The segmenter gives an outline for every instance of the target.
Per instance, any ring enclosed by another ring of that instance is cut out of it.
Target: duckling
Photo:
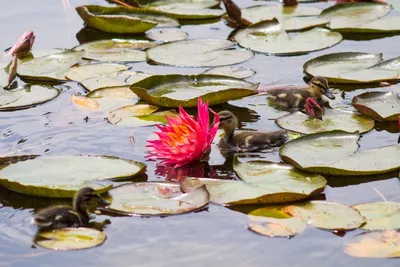
[[[232,151],[249,152],[253,152],[280,146],[288,141],[288,135],[286,130],[281,130],[270,132],[255,132],[249,131],[237,133],[234,132],[238,125],[238,120],[236,116],[229,111],[224,110],[218,113],[220,116],[220,121],[219,128],[224,129],[224,135],[219,142],[219,146],[222,150],[227,149]]]
[[[86,188],[82,188],[76,193],[72,202],[72,206],[61,205],[47,208],[39,211],[34,217],[31,222],[33,224],[39,227],[40,230],[46,230],[63,228],[70,227],[78,227],[87,224],[91,218],[89,212],[95,210],[99,206],[106,206],[110,204],[102,198],[97,194],[95,190],[89,187],[84,187]]]
[[[280,106],[285,108],[298,110],[302,110],[306,103],[306,99],[310,97],[314,98],[320,107],[324,106],[324,101],[322,98],[322,94],[333,100],[335,97],[332,93],[329,88],[328,82],[325,78],[320,76],[316,76],[311,80],[309,84],[309,88],[305,88],[285,89],[279,88],[266,91],[270,99]]]
[[[304,106],[305,113],[312,117],[322,120],[322,115],[323,115],[325,110],[323,106],[321,107],[316,101],[313,97],[310,97],[306,99],[306,102]]]

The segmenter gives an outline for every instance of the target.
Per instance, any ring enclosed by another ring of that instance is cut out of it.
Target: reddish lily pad
[[[352,105],[360,112],[376,120],[383,121],[397,121],[400,114],[400,98],[396,92],[367,92],[362,94],[355,96],[352,101]]]

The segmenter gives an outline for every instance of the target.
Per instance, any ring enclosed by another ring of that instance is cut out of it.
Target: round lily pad
[[[121,80],[116,77],[102,76],[94,76],[80,81],[80,83],[86,90],[91,91],[102,88],[110,87],[121,86],[127,85],[127,83]]]
[[[146,165],[140,162],[112,157],[102,156],[68,155],[56,155],[54,156],[42,156],[1,166],[0,173],[0,184],[14,191],[29,195],[54,198],[71,198],[81,187],[90,186],[100,194],[107,191],[113,186],[99,181],[101,180],[131,177],[145,171]]]
[[[325,201],[311,201],[304,204],[300,204],[288,207],[286,211],[299,218],[309,225],[319,228],[330,230],[349,230],[356,229],[362,226],[366,222],[365,218],[355,209],[349,206],[337,203]]]
[[[395,92],[368,92],[356,96],[353,98],[352,103],[353,107],[357,109],[360,112],[366,115],[371,117],[376,120],[383,121],[397,121],[400,114],[400,100],[398,94]]]
[[[104,40],[86,43],[78,46],[73,49],[77,51],[86,50],[83,58],[96,60],[100,61],[115,62],[133,62],[146,61],[146,51],[140,51],[157,45],[149,41],[130,39],[112,39],[110,40]]]
[[[282,206],[269,206],[267,207],[259,208],[249,213],[248,218],[248,228],[253,231],[259,234],[271,237],[291,237],[301,233],[305,230],[307,225],[302,220],[297,218],[290,215],[284,210]]]
[[[201,185],[206,185],[207,189],[210,193],[212,202],[224,205],[265,204],[284,203],[301,200],[311,196],[319,194],[325,187],[326,181],[322,176],[318,175],[301,172],[288,165],[263,161],[253,161],[242,163],[234,159],[233,167],[238,176],[244,181],[210,179],[202,178],[186,178],[181,185],[182,189],[186,192],[189,192]]]
[[[94,247],[99,246],[104,243],[106,239],[106,235],[102,232],[98,230],[89,228],[79,227],[81,228],[66,228],[43,232],[38,233],[35,239],[35,243],[40,246],[48,249],[57,250],[75,250],[86,249]]]
[[[308,29],[316,26],[320,26],[328,23],[329,21],[325,19],[316,17],[309,17],[314,16],[321,14],[321,10],[317,8],[301,5],[294,7],[274,5],[269,6],[253,6],[243,9],[242,10],[242,18],[254,24],[264,20],[271,20],[277,18],[282,25],[282,28],[286,31],[295,31]]]
[[[97,30],[111,33],[132,34],[136,34],[143,33],[156,26],[161,27],[171,27],[178,26],[179,22],[174,19],[154,10],[139,8],[128,8],[120,6],[118,7],[110,7],[91,5],[75,7],[78,13],[88,26]]]
[[[355,257],[368,258],[400,258],[400,231],[388,230],[386,231],[379,231],[359,234],[354,237],[346,243],[344,248],[344,252],[350,255]]]
[[[21,78],[33,80],[50,81],[55,81],[66,80],[65,75],[66,71],[72,66],[78,63],[78,62],[82,57],[85,51],[75,51],[69,50],[64,52],[58,53],[36,58],[21,62],[18,66],[17,73]]]
[[[197,103],[198,97],[202,97],[203,101],[208,101],[210,105],[215,105],[219,104],[253,94],[255,95],[258,84],[249,83],[240,79],[217,75],[199,74],[201,75],[153,75],[138,82],[131,85],[130,89],[142,99],[153,104],[165,107],[196,107]]]
[[[254,24],[244,29],[238,31],[233,37],[238,43],[241,46],[252,50],[258,52],[277,55],[290,55],[303,54],[327,48],[339,43],[343,39],[341,34],[330,30],[318,27],[308,31],[302,32],[292,37],[291,37],[282,29],[282,25],[275,19],[262,21]]]
[[[359,27],[358,25],[361,25],[366,22],[370,22],[384,16],[390,12],[391,8],[389,5],[374,3],[358,3],[355,5],[351,3],[344,3],[332,6],[326,9],[321,13],[319,17],[325,19],[327,19],[331,22],[328,24],[331,29],[338,30],[353,28],[353,29]]]
[[[173,7],[190,8],[197,9],[215,7],[219,5],[221,1],[217,0],[176,0],[172,1],[168,0],[135,0],[143,7]]]
[[[354,205],[353,208],[357,209],[366,219],[366,224],[361,228],[367,230],[381,230],[400,229],[400,203],[386,202],[379,202],[377,203],[366,203]]]
[[[91,64],[74,67],[69,70],[65,73],[65,75],[68,79],[80,82],[89,78],[96,77],[104,75],[106,76],[117,75],[117,73],[127,70],[129,67],[126,65],[121,64],[105,63],[99,63],[97,64]]]
[[[28,108],[36,105],[44,103],[53,99],[59,95],[60,91],[54,87],[34,85],[30,85],[20,88],[14,89],[7,91],[0,91],[0,111],[4,111],[11,110]]]
[[[225,11],[220,9],[198,8],[179,6],[160,6],[158,7],[150,8],[150,10],[155,10],[159,11],[168,16],[176,19],[195,20],[207,19],[211,19],[218,18],[225,14]]]
[[[375,124],[374,120],[364,115],[362,115],[349,111],[343,111],[335,109],[330,109],[326,108],[321,120],[307,115],[301,112],[295,112],[284,116],[277,119],[276,122],[282,128],[292,131],[306,134],[338,130],[349,132],[354,132],[358,131],[361,133],[367,132],[373,129]]]
[[[143,182],[141,183],[136,183],[119,186],[109,191],[109,195],[111,196],[111,202],[109,209],[132,215],[173,215],[185,213],[198,210],[206,206],[209,201],[209,194],[204,186],[200,187],[193,191],[186,194],[182,193],[179,184],[175,183],[149,182]]]
[[[312,134],[290,141],[282,146],[280,149],[281,158],[286,162],[296,167],[307,171],[333,175],[369,175],[389,172],[400,168],[400,163],[398,159],[398,153],[400,153],[400,146],[396,145],[382,147],[360,151],[357,151],[359,146],[357,142],[360,136],[360,133],[349,133],[340,131],[327,132]]]
[[[177,115],[177,113],[174,109],[172,110],[163,111],[155,112],[159,109],[157,106],[146,104],[136,104],[122,107],[118,109],[110,111],[107,116],[107,120],[114,125],[130,127],[137,127],[153,125],[158,124],[163,124],[168,122],[165,116],[173,117]]]
[[[167,30],[161,29],[163,30],[155,30],[149,31],[146,35],[146,37],[155,41],[163,42],[167,42],[184,40],[188,38],[188,34],[187,33],[180,30],[174,29],[165,29]]]
[[[241,67],[233,66],[223,66],[221,67],[217,67],[210,69],[206,70],[203,74],[207,74],[220,75],[232,77],[240,79],[243,79],[248,78],[256,74],[254,70]]]
[[[330,83],[378,83],[381,81],[391,81],[400,79],[400,57],[395,58],[381,62],[382,58],[382,54],[359,53],[351,52],[344,52],[324,55],[307,61],[303,66],[303,70],[309,77],[320,76],[326,77]]]
[[[228,49],[236,44],[227,40],[217,39],[189,39],[191,40],[186,40],[167,43],[147,50],[148,59],[157,63],[162,64],[171,65],[179,67],[212,67],[236,64],[246,61],[252,57],[253,57],[253,53],[249,51],[233,49]]]

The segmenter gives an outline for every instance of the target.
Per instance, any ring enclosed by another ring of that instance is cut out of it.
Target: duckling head
[[[228,138],[232,135],[235,129],[237,128],[239,123],[237,118],[232,112],[225,110],[218,113],[220,116],[220,121],[219,128],[224,130],[225,134],[225,137]]]
[[[330,99],[335,99],[335,96],[334,96],[329,88],[329,86],[328,82],[326,78],[319,76],[315,76],[317,77],[313,77],[309,84],[310,90],[312,94],[317,100],[320,99],[321,99],[322,95],[324,95]]]
[[[108,206],[110,203],[105,200],[92,188],[88,187],[84,187],[79,190],[76,194],[73,200],[73,206],[75,210],[82,214],[86,214],[90,211],[93,211],[97,209],[97,207],[102,206]]]

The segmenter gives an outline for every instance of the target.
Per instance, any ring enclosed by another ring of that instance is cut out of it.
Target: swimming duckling
[[[249,152],[253,152],[280,146],[288,141],[288,135],[286,130],[281,130],[270,132],[262,132],[250,131],[235,133],[235,130],[238,126],[238,120],[236,116],[229,111],[224,110],[218,113],[220,116],[220,123],[219,128],[224,129],[224,135],[221,139],[218,146],[222,149],[228,149],[232,151]]]
[[[40,211],[35,215],[31,222],[33,224],[39,227],[40,230],[56,229],[60,228],[73,227],[78,227],[84,225],[88,223],[90,219],[90,212],[94,210],[99,206],[106,206],[110,204],[102,198],[97,194],[95,190],[89,187],[86,187],[79,190],[75,195],[71,206],[62,205],[46,208]]]
[[[317,76],[311,79],[309,84],[309,88],[297,88],[288,90],[288,89],[281,88],[273,89],[266,91],[271,99],[277,104],[282,107],[292,109],[302,110],[306,103],[306,99],[310,97],[314,98],[320,107],[324,106],[324,101],[322,98],[322,94],[333,100],[335,97],[332,93],[329,88],[328,81],[323,77]]]

